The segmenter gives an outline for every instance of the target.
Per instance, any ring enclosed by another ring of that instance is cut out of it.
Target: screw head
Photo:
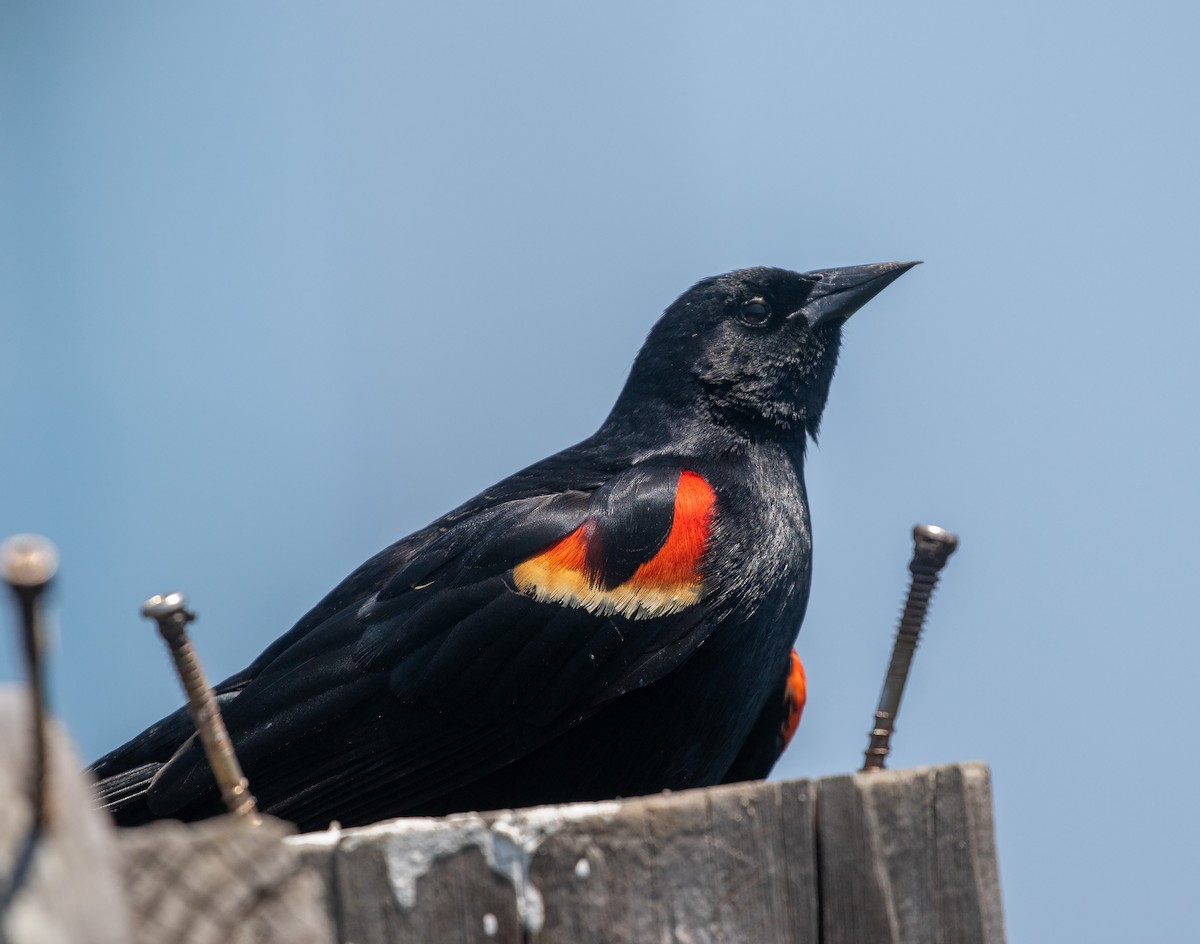
[[[917,524],[913,530],[913,536],[916,554],[931,561],[939,569],[944,566],[949,557],[954,553],[958,545],[958,536],[936,525]]]
[[[141,608],[141,613],[144,617],[160,621],[180,613],[186,612],[186,598],[181,592],[172,592],[153,596],[144,602]]]
[[[59,559],[55,545],[43,536],[35,534],[19,534],[6,539],[0,547],[0,559],[5,579],[15,588],[40,588],[49,583],[57,571]]]

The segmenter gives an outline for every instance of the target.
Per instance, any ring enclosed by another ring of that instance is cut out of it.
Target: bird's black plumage
[[[816,435],[834,371],[844,319],[912,265],[895,263],[800,274],[778,269],[747,269],[703,281],[680,297],[653,328],[609,417],[595,435],[504,480],[363,564],[247,668],[217,687],[225,720],[261,808],[307,828],[368,822],[389,816],[632,795],[722,782],[747,752],[803,616],[809,592],[811,539],[803,476],[806,435]],[[95,763],[101,793],[121,824],[219,813],[217,789],[190,722],[181,710]]]

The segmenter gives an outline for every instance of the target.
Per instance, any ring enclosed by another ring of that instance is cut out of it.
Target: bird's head
[[[755,435],[783,431],[807,432],[815,438],[837,361],[842,326],[848,317],[917,262],[902,262],[828,269],[804,273],[765,267],[744,269],[700,281],[676,300],[655,325],[638,356],[613,416],[637,422],[637,414],[651,411],[692,417],[699,406],[707,416]]]

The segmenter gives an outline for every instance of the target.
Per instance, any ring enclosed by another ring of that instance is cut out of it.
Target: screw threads
[[[246,817],[256,824],[260,822],[255,799],[249,790],[248,782],[242,771],[215,698],[205,676],[197,654],[186,631],[186,625],[196,617],[185,608],[185,601],[180,593],[152,597],[143,605],[142,614],[155,620],[161,635],[168,647],[188,700],[190,712],[227,809],[236,815]]]
[[[911,581],[897,631],[890,662],[864,757],[863,772],[883,769],[890,749],[890,739],[909,671],[940,571],[957,547],[958,540],[956,536],[936,526],[918,525],[913,529],[914,553],[909,566]]]
[[[897,652],[899,659],[895,661],[889,671],[890,676],[893,669],[898,670],[898,674],[906,676],[926,618],[934,590],[938,581],[938,572],[913,572],[910,590],[903,609],[896,635],[896,643],[904,643]]]

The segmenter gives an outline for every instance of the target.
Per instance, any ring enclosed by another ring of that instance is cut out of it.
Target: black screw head
[[[912,529],[915,547],[915,557],[927,562],[940,570],[958,547],[958,536],[938,526],[919,524]]]

